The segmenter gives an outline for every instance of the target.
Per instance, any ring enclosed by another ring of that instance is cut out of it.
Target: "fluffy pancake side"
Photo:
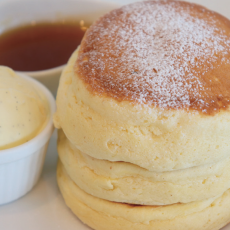
[[[77,49],[73,54],[62,74],[57,96],[57,111],[54,117],[54,123],[57,128],[62,128],[67,137],[80,151],[98,159],[104,159],[112,161],[121,161],[130,162],[152,171],[158,171],[158,172],[182,169],[205,164],[211,164],[224,159],[229,156],[230,152],[229,137],[230,139],[230,121],[229,110],[222,110],[212,116],[208,116],[195,111],[173,110],[162,110],[158,108],[142,107],[137,106],[125,101],[119,102],[111,98],[94,95],[87,90],[86,86],[74,71],[74,66],[78,56]]]
[[[82,190],[71,180],[59,161],[57,175],[58,184],[67,206],[85,223],[94,229],[99,230],[109,230],[107,229],[116,230],[128,229],[139,230],[163,230],[167,229],[174,230],[182,229],[195,230],[218,230],[229,222],[230,216],[229,210],[230,200],[230,190],[226,191],[221,197],[214,199],[210,199],[198,202],[194,202],[186,204],[177,204],[165,206],[145,206],[131,205],[113,202],[108,201],[94,197],[86,193]]]
[[[230,157],[220,162],[181,170],[159,173],[147,170],[132,164],[124,162],[111,162],[104,160],[99,160],[91,157],[81,152],[70,143],[64,134],[62,130],[59,130],[58,149],[59,158],[71,179],[84,191],[93,196],[112,201],[119,202],[146,205],[166,205],[176,203],[187,203],[206,199],[222,195],[226,190],[230,188]]]

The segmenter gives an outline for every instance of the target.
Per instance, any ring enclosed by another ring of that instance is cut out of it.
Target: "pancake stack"
[[[74,52],[62,74],[57,97],[57,111],[54,117],[55,126],[59,129],[58,147],[59,159],[57,174],[58,185],[67,205],[84,223],[97,230],[154,230],[195,230],[218,230],[230,221],[230,79],[230,21],[218,14],[198,5],[177,1],[151,1],[131,4],[115,10],[102,17],[88,29],[78,50]]]

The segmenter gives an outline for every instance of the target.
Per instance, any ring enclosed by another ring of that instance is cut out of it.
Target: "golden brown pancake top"
[[[136,104],[159,107],[163,109],[188,109],[197,110],[206,114],[213,114],[222,109],[227,109],[230,102],[230,21],[222,16],[199,5],[183,2],[168,0],[164,1],[154,1],[134,3],[112,11],[99,19],[86,33],[81,45],[78,58],[75,65],[75,71],[85,84],[88,90],[94,94],[113,98],[119,101],[130,101]]]

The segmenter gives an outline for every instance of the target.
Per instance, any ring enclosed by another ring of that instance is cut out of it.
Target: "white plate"
[[[57,186],[56,179],[56,165],[57,161],[56,138],[56,134],[55,132],[51,139],[42,176],[39,182],[29,194],[14,202],[0,207],[0,229],[3,230],[60,230],[64,229],[71,230],[90,230],[90,228],[81,223],[79,219],[73,215],[71,211],[65,205]],[[194,0],[194,2],[204,5],[209,8],[219,12],[230,18],[230,0]],[[133,0],[113,0],[117,3],[123,4],[126,2],[130,2]],[[223,230],[230,230],[230,224],[222,229]]]

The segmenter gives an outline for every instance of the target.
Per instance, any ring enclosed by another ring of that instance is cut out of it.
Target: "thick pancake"
[[[168,172],[158,173],[146,170],[136,165],[124,162],[111,162],[104,160],[99,160],[91,157],[81,152],[72,145],[65,136],[62,130],[59,130],[58,151],[59,157],[67,172],[71,179],[84,191],[96,197],[112,201],[146,205],[166,205],[176,203],[188,203],[194,201],[198,201],[222,195],[226,190],[230,188],[230,158],[225,159],[220,162],[186,169]]]
[[[86,193],[77,186],[69,177],[61,163],[59,161],[57,172],[57,179],[60,190],[68,207],[69,207],[78,218],[91,227],[96,230],[129,230],[180,230],[184,229],[189,230],[218,230],[230,221],[230,214],[229,210],[230,202],[230,190],[227,190],[221,197],[214,199],[210,199],[198,202],[194,202],[186,204],[177,204],[165,206],[147,206],[131,205],[113,202],[94,197]]]
[[[90,92],[105,97],[110,97],[118,101],[130,101],[135,104],[158,107],[162,109],[176,109],[180,108],[197,110],[205,114],[215,114],[221,109],[227,109],[230,103],[230,21],[222,16],[199,5],[178,1],[150,1],[131,4],[112,11],[99,19],[87,32],[82,42],[75,68],[76,75],[82,80]]]
[[[230,114],[229,110],[221,110],[213,116],[209,116],[193,111],[188,112],[183,110],[163,110],[159,108],[139,107],[125,101],[121,102],[105,97],[94,95],[88,91],[85,85],[81,80],[74,72],[74,66],[78,56],[77,49],[73,54],[62,74],[57,95],[57,111],[54,117],[54,123],[57,128],[62,128],[67,137],[75,147],[84,153],[98,159],[105,159],[111,161],[119,161],[130,162],[152,171],[162,172],[187,168],[207,164],[213,164],[230,156]]]

